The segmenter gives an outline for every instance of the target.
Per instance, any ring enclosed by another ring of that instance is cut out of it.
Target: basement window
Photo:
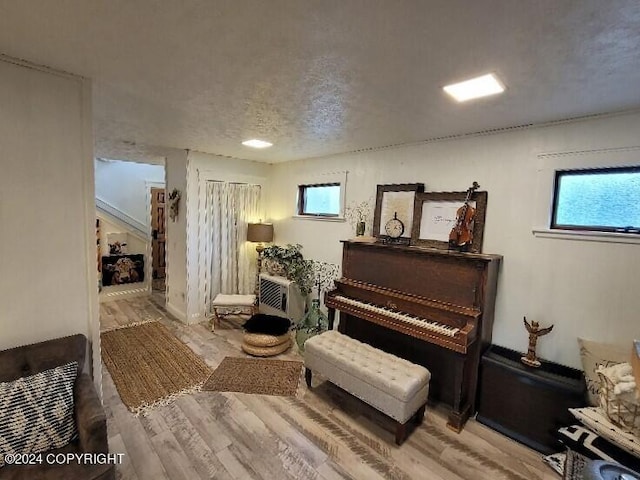
[[[327,183],[323,184],[298,185],[298,199],[297,214],[300,216],[325,217],[332,217],[336,218],[340,216],[341,183]]]
[[[566,170],[556,171],[555,178],[551,229],[640,234],[640,166],[628,167]]]

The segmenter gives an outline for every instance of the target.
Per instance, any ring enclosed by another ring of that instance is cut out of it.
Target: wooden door
[[[151,215],[152,237],[152,276],[154,279],[159,278],[165,278],[165,189],[161,188],[151,188]]]

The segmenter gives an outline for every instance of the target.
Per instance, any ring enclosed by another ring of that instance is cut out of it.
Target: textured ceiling
[[[474,0],[132,0],[0,0],[0,52],[94,79],[94,111],[97,154],[108,156],[110,149],[134,144],[181,148],[262,161],[276,162],[396,144],[411,143],[431,138],[640,107],[640,3],[636,0]],[[458,105],[441,92],[442,85],[491,71],[497,72],[508,88],[505,94]],[[274,142],[273,148],[259,151],[242,146],[240,141],[254,137]]]

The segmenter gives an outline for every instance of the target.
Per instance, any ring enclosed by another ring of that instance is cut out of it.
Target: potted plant
[[[356,234],[358,236],[363,236],[365,232],[367,222],[370,218],[371,214],[371,200],[358,202],[353,202],[345,209],[345,216],[350,225],[355,228]]]
[[[317,293],[317,297],[313,299],[310,307],[302,320],[295,326],[296,334],[296,342],[300,351],[304,353],[304,345],[307,339],[315,335],[322,333],[328,329],[328,320],[327,316],[320,308],[323,292],[333,288],[334,282],[338,275],[339,267],[338,265],[323,262],[311,261],[314,284]]]

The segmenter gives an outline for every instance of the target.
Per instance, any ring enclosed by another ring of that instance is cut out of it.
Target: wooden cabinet
[[[559,427],[572,424],[576,421],[567,409],[586,406],[586,389],[582,371],[542,360],[541,368],[533,368],[526,366],[520,362],[521,353],[501,347],[492,345],[481,358],[478,398],[478,421],[542,453],[549,454],[564,450],[557,438],[556,432]]]

